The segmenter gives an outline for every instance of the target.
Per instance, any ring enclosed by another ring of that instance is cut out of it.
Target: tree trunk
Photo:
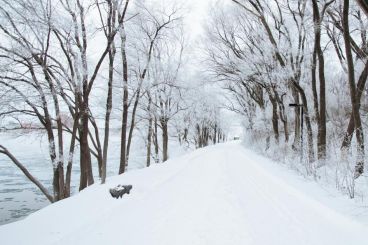
[[[313,137],[313,133],[311,124],[311,120],[309,115],[308,104],[307,98],[304,91],[297,82],[293,81],[294,88],[297,90],[300,95],[303,105],[305,122],[306,122],[307,131],[308,147],[308,154],[309,162],[313,162],[315,161]]]
[[[163,162],[167,161],[168,159],[168,120],[165,118],[164,118],[159,121],[161,121],[162,133],[162,137],[163,143],[162,141],[163,147]]]
[[[312,64],[311,74],[312,78],[311,80],[312,84],[313,102],[314,110],[315,114],[315,118],[318,123],[319,121],[319,106],[317,88],[317,77],[316,73],[317,63],[317,51],[315,46],[313,53]]]
[[[119,170],[119,174],[121,174],[125,172],[127,161],[126,151],[127,133],[128,111],[128,66],[126,52],[126,36],[124,26],[122,26],[121,33],[121,41],[122,45],[121,49],[121,53],[123,65],[123,109],[122,116],[121,137],[120,162]]]
[[[344,0],[343,13],[343,33],[345,45],[346,58],[348,67],[348,77],[350,92],[352,107],[352,112],[354,120],[354,123],[357,141],[357,161],[356,163],[354,177],[357,178],[363,173],[364,169],[364,137],[359,108],[360,100],[358,100],[355,82],[354,70],[354,66],[352,53],[350,40],[349,19],[349,0]]]
[[[188,128],[186,128],[184,129],[183,140],[188,144],[189,144],[188,139]]]
[[[294,132],[295,130],[294,136],[294,140],[292,146],[293,149],[296,150],[300,150],[300,124],[301,126],[299,108],[294,108],[294,116],[295,114],[294,123]],[[299,104],[299,93],[297,89],[293,87],[292,92],[295,104]]]
[[[213,144],[216,144],[217,140],[217,125],[216,123],[214,127],[213,138]]]
[[[351,113],[349,123],[342,143],[341,148],[343,151],[347,151],[350,147],[352,138],[354,131],[354,118],[353,113]],[[363,70],[360,76],[358,81],[356,95],[357,99],[359,102],[361,101],[361,97],[363,93],[368,76],[368,62],[366,62]],[[359,109],[360,107],[360,103],[359,104]]]
[[[54,201],[58,201],[64,199],[64,170],[63,165],[59,162],[58,161],[57,166],[54,167],[53,172],[53,178],[54,196]]]
[[[288,142],[289,140],[289,136],[288,125],[287,120],[282,120],[284,129],[285,142]]]
[[[148,105],[147,109],[149,118],[148,123],[147,143],[147,151],[146,162],[146,166],[149,167],[150,165],[151,158],[151,154],[152,136],[152,121],[151,106],[152,100],[150,96],[149,97]]]
[[[78,124],[79,118],[78,113],[76,113],[74,120],[72,133],[70,146],[68,160],[67,169],[65,178],[64,195],[65,198],[70,197],[71,175],[72,171],[72,167],[74,155],[75,145],[76,137],[78,128]]]
[[[88,137],[89,129],[88,124],[89,120],[88,105],[88,98],[84,95],[84,100],[80,103],[81,107],[81,113],[80,136],[80,183],[79,190],[82,190],[88,186],[94,183],[91,164],[90,147],[89,149]]]
[[[320,88],[319,95],[319,108],[317,121],[318,123],[317,150],[317,155],[319,160],[325,160],[326,156],[326,97],[325,86],[324,55],[321,46],[321,28],[322,16],[320,15],[317,0],[312,0],[313,12],[314,27],[315,37],[315,44],[313,56],[313,65],[316,65],[315,54],[318,58],[319,87]],[[314,73],[312,77],[312,82],[316,83],[316,75],[314,69]],[[313,90],[314,97],[316,96],[314,91]]]
[[[101,183],[104,184],[106,180],[107,162],[108,147],[109,141],[110,122],[110,118],[112,107],[112,95],[113,83],[114,67],[114,63],[115,55],[116,51],[114,43],[112,43],[112,46],[109,52],[109,72],[108,87],[108,91],[106,105],[105,122],[104,137],[103,150],[102,157],[103,155],[101,170]]]
[[[283,124],[284,130],[285,142],[288,142],[289,140],[288,123],[287,116],[285,112],[285,108],[283,100],[283,95],[280,97],[276,90],[274,90],[276,101],[277,99],[277,102],[279,110],[279,117]]]
[[[268,88],[267,90],[271,104],[272,104],[272,125],[275,139],[276,143],[279,143],[279,135],[278,118],[278,109],[277,111],[278,105],[276,99],[271,93],[271,92]]]
[[[140,85],[139,87],[136,96],[135,102],[134,102],[132,114],[131,118],[131,122],[129,131],[128,138],[126,154],[126,166],[128,166],[129,161],[129,157],[131,145],[132,140],[133,136],[133,132],[135,127],[135,123],[136,113],[139,103],[140,97]]]
[[[159,163],[159,153],[158,136],[158,124],[156,116],[154,119],[154,138],[155,154],[155,162],[158,163]]]
[[[95,140],[90,129],[88,134],[93,146],[96,150],[96,153],[95,153],[90,152],[97,158],[99,176],[101,179],[102,175],[103,157],[103,148],[102,148],[100,139],[99,134],[99,130],[96,122],[92,115],[89,115],[89,119],[94,129]]]

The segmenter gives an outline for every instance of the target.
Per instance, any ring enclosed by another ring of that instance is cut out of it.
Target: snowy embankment
[[[315,244],[328,245],[365,244],[368,227],[341,213],[352,201],[328,195],[326,191],[319,188],[316,183],[308,183],[291,172],[245,149],[238,143],[228,143],[201,149],[163,164],[140,170],[131,171],[123,175],[109,178],[106,185],[95,185],[73,197],[49,206],[31,215],[24,220],[0,227],[0,245],[43,244],[99,244],[127,244],[131,245],[154,244],[161,245],[194,244],[253,244],[258,245]],[[130,195],[125,195],[119,200],[111,198],[108,189],[119,184],[132,184],[133,188]]]

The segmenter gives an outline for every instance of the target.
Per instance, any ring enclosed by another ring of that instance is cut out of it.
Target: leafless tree
[[[129,160],[129,157],[133,134],[136,122],[136,114],[139,107],[139,103],[142,96],[142,87],[150,67],[154,49],[156,45],[160,40],[165,38],[166,32],[172,28],[177,21],[181,19],[180,9],[177,5],[170,9],[166,9],[166,12],[162,13],[161,10],[158,14],[154,9],[149,9],[143,5],[138,6],[142,10],[136,19],[139,30],[143,33],[142,41],[143,43],[143,49],[138,56],[143,56],[142,62],[134,72],[136,75],[138,83],[135,93],[132,97],[132,107],[129,132],[127,127],[128,121],[128,114],[127,101],[129,101],[127,88],[123,90],[123,108],[121,144],[119,174],[124,173]],[[122,41],[126,41],[126,36],[122,32]],[[126,88],[127,84],[126,80],[124,78],[124,87]],[[128,62],[127,61],[123,54],[123,61]]]

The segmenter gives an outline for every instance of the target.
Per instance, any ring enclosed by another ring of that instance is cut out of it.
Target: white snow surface
[[[134,245],[150,244],[155,245],[237,244],[242,245],[278,245],[299,244],[328,245],[365,244],[368,227],[364,224],[341,212],[341,207],[350,201],[330,196],[315,183],[307,182],[290,171],[246,149],[238,141],[200,149],[181,157],[144,169],[131,171],[126,174],[109,178],[105,185],[96,184],[70,198],[51,205],[31,215],[25,219],[8,225],[0,226],[0,245],[44,244],[81,245],[121,244]],[[113,199],[107,190],[119,184],[132,184],[133,188],[130,195],[124,195],[122,199]]]

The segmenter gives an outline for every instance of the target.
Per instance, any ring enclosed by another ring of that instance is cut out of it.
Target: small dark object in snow
[[[132,189],[132,185],[119,185],[114,188],[112,188],[110,189],[110,193],[112,197],[118,199],[120,197],[121,199],[123,195],[126,194],[130,194],[130,190]]]

